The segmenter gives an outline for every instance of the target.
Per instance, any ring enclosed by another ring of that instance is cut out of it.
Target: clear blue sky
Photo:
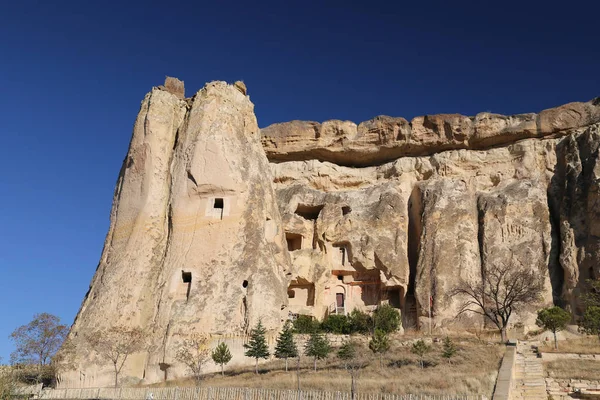
[[[412,2],[342,1],[212,2],[20,1],[0,1],[0,228],[0,355],[6,360],[13,348],[8,336],[15,327],[28,322],[36,312],[51,312],[71,324],[95,271],[108,227],[114,185],[129,142],[133,122],[144,94],[170,74],[184,80],[189,95],[211,80],[245,80],[261,126],[293,119],[348,119],[357,122],[382,114],[407,117],[442,112],[456,112],[471,115],[481,111],[504,113],[532,112],[572,101],[585,101],[600,95],[600,38],[598,1],[544,2]]]

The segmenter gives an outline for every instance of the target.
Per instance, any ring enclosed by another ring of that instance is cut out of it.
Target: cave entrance
[[[213,205],[213,209],[214,215],[218,216],[220,218],[218,219],[223,219],[224,202],[224,198],[215,198],[214,201]]]
[[[182,271],[183,292],[185,292],[186,302],[189,298],[191,288],[192,278],[192,272]]]
[[[320,213],[323,208],[323,205],[314,205],[298,204],[298,205],[294,213],[307,220],[317,220]]]
[[[287,245],[288,251],[292,251],[299,250],[302,248],[302,235],[293,233],[286,232],[285,236],[286,238]]]
[[[387,290],[387,296],[389,305],[397,309],[401,309],[402,308],[403,298],[403,292],[402,288],[393,288]]]

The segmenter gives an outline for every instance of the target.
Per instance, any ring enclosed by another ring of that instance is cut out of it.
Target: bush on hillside
[[[386,333],[390,333],[395,331],[399,329],[400,323],[400,315],[397,309],[394,308],[388,304],[384,304],[377,307],[373,314],[373,320],[375,329],[379,329]]]
[[[293,321],[293,329],[294,333],[303,334],[309,334],[321,331],[320,330],[320,326],[319,322],[314,319],[310,316],[306,315],[298,315],[297,319]]]
[[[349,314],[348,318],[350,327],[350,331],[353,333],[367,334],[371,333],[373,325],[373,321],[372,317],[368,314],[357,309],[355,309]]]
[[[351,326],[348,318],[344,315],[331,314],[326,317],[321,324],[321,328],[324,332],[338,334],[351,334]]]

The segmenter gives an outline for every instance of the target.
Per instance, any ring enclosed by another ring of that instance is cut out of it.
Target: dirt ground
[[[561,340],[558,341],[558,350],[554,350],[554,342],[552,339],[541,343],[544,343],[539,348],[539,352],[564,353],[591,354],[600,354],[600,340],[596,337],[582,337],[573,339]]]
[[[570,379],[593,380],[598,380],[600,377],[600,361],[588,360],[564,359],[544,363],[544,369],[548,377],[559,379]]]

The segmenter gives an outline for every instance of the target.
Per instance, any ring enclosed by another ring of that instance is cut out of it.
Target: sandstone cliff
[[[111,214],[111,224],[100,263],[69,337],[78,344],[74,364],[62,370],[60,385],[90,387],[111,383],[110,368],[84,345],[83,336],[90,331],[120,325],[143,328],[148,341],[146,348],[132,357],[126,365],[124,381],[148,383],[185,376],[186,369],[174,358],[178,343],[192,332],[208,333],[214,342],[225,339],[234,352],[234,363],[245,363],[242,346],[248,328],[261,318],[272,336],[286,319],[303,313],[320,319],[331,313],[348,313],[355,309],[370,311],[385,302],[400,310],[404,329],[430,329],[436,332],[482,326],[483,321],[475,315],[455,318],[462,299],[448,294],[462,281],[479,282],[486,269],[505,263],[534,270],[544,288],[543,297],[512,319],[527,329],[533,326],[535,309],[557,303],[581,312],[579,297],[585,289],[585,279],[599,277],[600,238],[600,100],[571,104],[533,114],[510,116],[483,113],[473,117],[442,115],[418,117],[409,122],[402,118],[380,117],[359,124],[343,121],[279,123],[260,130],[244,84],[209,83],[191,98],[185,98],[181,81],[171,79],[145,97],[135,124],[131,144],[119,176]]]
[[[155,87],[144,99],[135,126],[132,140],[118,180],[111,216],[111,224],[99,266],[70,334],[77,346],[77,371],[66,371],[60,375],[64,386],[93,386],[110,384],[111,370],[81,340],[86,333],[117,325],[142,328],[148,349],[133,356],[128,362],[124,379],[133,382],[143,379],[149,382],[162,380],[164,376],[181,377],[187,372],[175,359],[176,348],[181,339],[194,332],[225,336],[240,335],[260,319],[268,329],[278,329],[282,320],[282,310],[286,305],[286,275],[291,267],[289,255],[285,251],[281,219],[274,197],[268,162],[260,145],[259,130],[250,99],[234,87],[223,82],[209,83],[191,99],[183,100],[176,94]]]

